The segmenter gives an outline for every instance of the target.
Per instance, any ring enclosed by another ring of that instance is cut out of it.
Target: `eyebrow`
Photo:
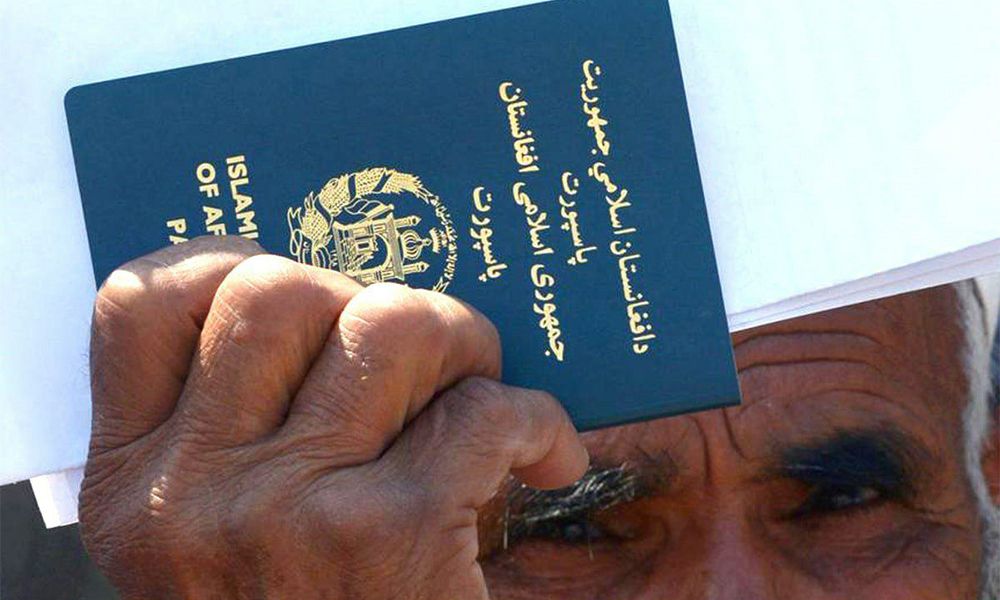
[[[920,442],[893,426],[888,425],[860,431],[838,431],[817,442],[787,447],[781,451],[778,465],[770,474],[796,480],[814,487],[871,487],[894,499],[905,499],[913,496],[920,466],[927,464],[928,452]]]
[[[906,500],[913,496],[921,465],[926,465],[930,454],[922,444],[896,427],[889,424],[861,431],[840,430],[817,441],[781,447],[777,452],[777,465],[765,471],[767,477],[785,477],[816,487],[870,487],[893,499]],[[507,494],[505,511],[502,519],[503,531],[502,546],[504,550],[514,541],[526,538],[555,524],[578,520],[613,507],[651,496],[670,487],[678,475],[677,464],[667,455],[655,457],[644,454],[641,462],[628,462],[610,467],[592,466],[580,480],[570,487],[554,490],[539,490],[517,483]]]
[[[592,466],[580,480],[570,487],[554,490],[537,490],[520,483],[508,493],[506,508],[503,519],[503,549],[507,548],[510,542],[530,536],[535,530],[555,522],[570,521],[625,503],[650,494],[649,482],[643,480],[639,470],[626,463],[612,467]]]

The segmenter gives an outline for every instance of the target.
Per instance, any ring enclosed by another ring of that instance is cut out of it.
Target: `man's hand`
[[[565,412],[549,395],[498,384],[501,363],[499,337],[491,324],[472,308],[446,296],[384,283],[366,288],[341,275],[265,254],[253,243],[232,238],[195,240],[132,262],[112,274],[97,295],[92,342],[93,435],[81,500],[82,538],[93,557],[126,598],[445,599],[489,597],[477,560],[477,513],[511,472],[530,485],[547,488],[569,485],[586,470],[588,456]]]

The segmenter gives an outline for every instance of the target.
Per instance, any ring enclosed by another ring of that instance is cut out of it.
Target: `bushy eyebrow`
[[[868,487],[876,489],[889,497],[902,500],[913,496],[921,465],[925,466],[928,452],[922,444],[895,427],[888,425],[860,431],[845,430],[839,431],[816,442],[787,447],[781,450],[779,464],[771,474],[796,480],[811,486],[840,487]]]
[[[812,442],[776,448],[777,465],[766,470],[765,478],[784,477],[812,486],[837,488],[870,487],[878,490],[884,497],[905,500],[913,496],[921,467],[928,464],[929,452],[920,442],[890,424],[859,431],[841,430]],[[673,485],[678,474],[677,465],[666,455],[658,458],[648,457],[640,463],[627,463],[611,467],[594,466],[573,486],[557,490],[538,490],[519,483],[508,492],[503,518],[503,549],[516,540],[523,539],[552,524],[582,520],[598,512],[662,492]]]
[[[591,467],[579,481],[570,487],[556,490],[539,490],[520,484],[509,492],[503,522],[503,545],[505,549],[511,541],[530,536],[536,528],[553,522],[580,519],[596,512],[629,502],[649,494],[648,485],[644,484],[639,471],[628,464],[612,467]]]

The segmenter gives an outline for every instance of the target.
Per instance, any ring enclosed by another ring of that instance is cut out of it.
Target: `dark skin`
[[[571,598],[845,598],[860,599],[977,598],[981,562],[981,524],[963,466],[961,414],[968,395],[960,351],[964,342],[954,290],[947,287],[824,313],[737,334],[733,339],[744,399],[742,406],[586,435],[593,460],[609,464],[628,462],[649,482],[635,500],[567,523],[570,533],[584,520],[591,525],[594,539],[569,542],[559,532],[530,536],[491,556],[486,567],[496,599]],[[994,454],[982,465],[995,484],[999,467]]]
[[[492,598],[496,600],[547,598],[976,598],[981,564],[981,523],[963,467],[961,416],[968,395],[955,291],[943,288],[790,321],[734,335],[744,405],[579,436],[553,397],[499,384],[500,342],[492,326],[472,308],[440,295],[385,284],[365,290],[338,274],[267,256],[244,240],[196,240],[126,265],[103,285],[95,309],[93,344],[94,435],[81,500],[81,531],[89,551],[126,598]],[[515,526],[567,490],[526,494],[513,480],[551,491],[575,483],[587,469],[589,478],[601,476],[616,493],[576,503],[573,513]],[[995,492],[1000,484],[995,434],[982,465]]]

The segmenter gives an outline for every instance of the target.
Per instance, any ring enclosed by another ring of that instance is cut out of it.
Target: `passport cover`
[[[363,283],[390,281],[446,292],[473,304],[496,324],[504,344],[504,381],[551,392],[563,402],[579,428],[588,429],[739,403],[739,391],[668,5],[665,0],[562,0],[389,32],[76,87],[67,93],[65,103],[95,274],[100,282],[119,264],[168,244],[207,234],[240,235],[258,240],[268,251],[349,274]]]

